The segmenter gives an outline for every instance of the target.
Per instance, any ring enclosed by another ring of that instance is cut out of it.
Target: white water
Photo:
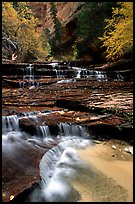
[[[80,136],[84,138],[88,138],[86,137],[89,136],[89,135],[84,127],[83,127],[79,125],[74,125],[66,123],[60,123],[59,125],[58,123],[59,129],[59,134],[60,136],[64,135],[64,139],[67,135],[67,137],[74,136]]]
[[[29,118],[34,117],[42,113],[38,111],[34,112],[23,113],[24,116],[20,117],[16,115],[8,116],[3,116],[2,118],[3,120],[2,151],[3,158],[8,158],[8,160],[21,168],[26,165],[27,167],[27,159],[28,161],[27,155],[20,156],[22,150],[29,149],[27,148],[32,148],[38,144],[39,149],[42,144],[41,136],[43,136],[47,139],[42,141],[44,142],[47,144],[49,138],[52,137],[52,142],[56,140],[60,143],[52,148],[47,152],[45,154],[42,158],[40,162],[39,168],[42,181],[42,192],[40,196],[38,195],[41,199],[46,200],[49,202],[62,202],[72,201],[73,194],[76,192],[73,188],[72,183],[73,179],[77,179],[76,175],[80,175],[81,172],[80,169],[84,170],[88,168],[84,161],[83,162],[77,154],[76,148],[85,148],[85,146],[92,144],[91,140],[86,138],[88,138],[88,134],[85,128],[82,127],[82,126],[63,123],[58,124],[58,130],[57,135],[53,136],[50,131],[49,126],[45,125],[46,126],[39,126],[40,133],[40,137],[36,135],[31,137],[31,136],[23,132],[19,128],[19,119],[25,117]],[[35,193],[31,195],[31,201],[36,201]]]
[[[75,82],[77,80],[73,79],[64,79],[66,80],[61,80],[56,83],[66,83]]]
[[[37,83],[35,80],[34,69],[34,65],[33,64],[29,64],[24,70],[23,79],[23,81],[19,82],[19,88],[24,88],[25,85],[28,85],[30,90],[31,89],[32,89],[38,86],[40,86],[43,84],[41,83]]]
[[[17,115],[11,115],[9,116],[2,116],[2,132],[4,133],[12,131],[18,131],[19,129],[19,120]]]
[[[37,128],[37,132],[39,136],[43,136],[44,140],[50,139],[51,138],[51,134],[49,128],[49,126],[47,125],[43,126],[38,126]]]
[[[73,181],[77,179],[81,174],[81,170],[83,171],[88,169],[88,167],[86,163],[81,159],[77,153],[76,148],[83,148],[89,145],[91,145],[91,141],[90,140],[86,140],[78,137],[78,138],[74,139],[70,139],[70,140],[59,143],[58,145],[47,152],[42,158],[39,165],[40,169],[40,173],[42,180],[42,199],[45,199],[45,201],[50,202],[65,202],[72,201],[73,198],[71,198],[75,192],[72,185]]]

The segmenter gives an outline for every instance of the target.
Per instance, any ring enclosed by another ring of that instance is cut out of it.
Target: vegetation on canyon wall
[[[41,34],[43,33],[38,29],[38,19],[34,17],[33,13],[29,5],[29,3],[25,2],[19,2],[14,4],[13,2],[3,2],[2,5],[2,44],[3,51],[2,53],[5,58],[11,59],[11,56],[15,53],[18,57],[20,62],[21,61],[28,61],[35,58],[37,59],[47,55],[48,53],[47,46],[47,42],[45,38],[46,36]]]
[[[113,14],[111,19],[106,19],[106,23],[105,30],[103,37],[99,38],[100,39],[103,41],[103,46],[107,47],[106,52],[107,53],[106,58],[109,60],[114,60],[118,59],[122,56],[126,55],[130,53],[132,56],[133,48],[133,3],[131,2],[119,2],[117,3],[118,7],[114,9],[113,8],[112,14]]]
[[[114,61],[126,57],[131,57],[133,50],[133,2],[85,2],[82,6],[81,10],[77,17],[74,35],[73,38],[73,42],[70,48],[70,60],[81,59],[83,56],[88,54],[102,59],[110,61]],[[49,33],[46,26],[40,27],[40,20],[36,18],[33,11],[28,2],[2,2],[2,57],[10,60],[13,54],[17,55],[17,60],[20,62],[24,62],[36,60],[37,61],[43,61],[47,60],[48,55],[52,57],[49,59],[54,59],[58,51],[62,46],[63,29],[62,24],[57,17],[57,6],[55,2],[50,2],[50,14],[52,19],[54,30],[53,36]],[[71,2],[64,2],[65,4]],[[65,56],[66,54],[66,48],[65,50]]]
[[[113,2],[86,2],[83,7],[78,18],[77,24],[76,35],[77,41],[76,39],[78,46],[78,50],[79,56],[85,55],[86,53],[94,51],[100,55],[103,50],[100,49],[101,45],[101,41],[98,38],[98,36],[102,36],[103,34],[103,30],[105,26],[105,24],[104,20],[107,18],[111,17],[112,11],[112,7],[117,3]],[[99,16],[100,14],[100,18]]]
[[[59,49],[57,48],[61,45],[62,33],[62,25],[58,18],[57,17],[57,8],[54,2],[50,2],[51,7],[50,9],[50,13],[52,17],[54,25],[54,35],[50,41],[51,49],[52,49],[52,53],[54,52],[55,54],[56,50],[54,49]]]

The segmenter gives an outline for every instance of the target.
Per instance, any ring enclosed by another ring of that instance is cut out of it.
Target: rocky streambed
[[[93,141],[104,142],[106,150],[111,141],[111,148],[114,153],[109,153],[111,158],[120,161],[128,160],[132,163],[132,153],[128,148],[133,145],[133,90],[132,71],[127,71],[127,69],[116,70],[108,74],[104,71],[102,66],[87,65],[86,67],[65,63],[62,64],[56,63],[48,63],[36,65],[28,65],[3,65],[2,94],[2,119],[3,125],[2,148],[2,187],[3,201],[6,202],[18,195],[33,184],[41,179],[39,172],[39,163],[43,155],[51,148],[56,146],[60,142],[58,136],[63,137],[72,136],[77,134],[82,137],[86,137]],[[47,136],[51,136],[51,140],[42,140]],[[18,124],[18,129],[12,124]],[[26,71],[26,67],[31,67]],[[13,72],[12,69],[19,70]],[[18,131],[15,136],[14,131]],[[123,201],[128,201],[125,197]],[[84,127],[86,131],[82,130]],[[10,71],[8,73],[8,67]],[[100,146],[100,144],[95,145]],[[132,168],[130,172],[132,173]]]

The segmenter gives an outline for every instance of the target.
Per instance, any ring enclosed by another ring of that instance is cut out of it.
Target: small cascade
[[[104,71],[95,71],[95,74],[97,81],[107,81],[107,76]]]
[[[60,123],[59,125],[58,123],[58,128],[55,129],[55,133],[51,130],[50,126],[46,125],[42,126],[37,126],[37,135],[40,136],[46,140],[48,139],[55,138],[61,142],[62,141],[66,141],[74,138],[75,139],[79,137],[85,138],[85,139],[89,138],[89,134],[87,132],[85,128],[79,125],[70,124],[64,123]],[[51,133],[52,132],[54,133]]]
[[[42,196],[46,201],[51,202],[57,201],[58,202],[66,201],[65,202],[71,201],[74,199],[71,195],[75,192],[73,187],[72,186],[72,181],[76,179],[80,176],[81,172],[80,170],[87,170],[88,168],[87,164],[81,159],[77,153],[76,148],[81,148],[81,145],[84,144],[83,148],[91,144],[90,139],[89,141],[82,138],[77,138],[79,139],[71,139],[67,141],[62,142],[48,151],[42,158],[39,165],[40,171],[40,175],[42,179]]]
[[[46,141],[46,139],[50,139],[51,138],[51,134],[49,128],[49,126],[47,125],[43,126],[38,126],[37,129],[37,133],[40,137],[41,135]]]
[[[81,72],[81,69],[78,69],[77,73],[76,71],[76,78],[81,78],[81,74],[80,76]]]
[[[67,149],[67,147],[82,148],[86,147],[87,145],[91,145],[92,143],[92,141],[89,134],[87,132],[85,128],[79,125],[69,124],[65,123],[62,123],[58,124],[58,129],[57,136],[55,137],[52,136],[48,125],[42,126],[37,126],[37,135],[42,136],[43,140],[47,142],[48,139],[53,141],[53,140],[58,142],[59,144],[52,148],[47,152],[45,154],[42,158],[40,162],[40,174],[43,180],[43,185],[47,185],[51,178],[57,163],[59,160],[63,152],[63,151]]]
[[[58,78],[65,78],[66,72],[63,70],[59,70],[55,69],[57,79]]]
[[[57,79],[58,78],[65,78],[66,74],[67,74],[65,70],[61,70],[61,69],[60,65],[56,62],[51,63],[48,65],[51,65],[53,70],[55,71]]]
[[[29,85],[30,86],[34,86],[34,66],[31,64],[29,64],[29,67],[28,65],[24,71],[23,81],[27,80]]]
[[[119,81],[124,81],[124,77],[118,72],[116,72],[117,78],[116,80]]]
[[[59,143],[59,144],[51,149],[46,153],[45,154],[42,158],[40,162],[39,169],[40,167],[40,175],[43,180],[43,182],[46,186],[51,178],[57,163],[60,159],[60,157],[64,151],[65,150],[69,147],[78,148],[83,148],[87,146],[92,144],[91,140],[86,139],[78,137],[78,138],[69,139]]]
[[[12,131],[18,131],[19,129],[19,119],[17,115],[11,115],[9,116],[2,116],[2,133],[6,133]]]
[[[89,70],[83,68],[73,67],[71,68],[75,70],[75,78],[88,78],[94,80],[101,81],[105,81],[107,80],[107,76],[105,72],[103,71]]]
[[[25,83],[26,82],[21,81],[20,83],[19,81],[19,88],[23,88]]]
[[[63,136],[67,137],[65,136],[69,137],[78,136],[85,138],[87,138],[89,136],[85,128],[79,125],[75,125],[64,123],[60,123],[59,125],[58,123],[59,131],[59,136]]]
[[[2,116],[2,133],[4,133],[14,131],[19,131],[19,120],[23,118],[33,118],[34,120],[38,120],[38,117],[36,116],[41,115],[46,115],[51,113],[53,111],[44,110],[42,111],[26,112],[22,112],[21,114],[15,115],[6,116]],[[47,132],[49,133],[49,131]],[[49,135],[51,134],[47,134]]]

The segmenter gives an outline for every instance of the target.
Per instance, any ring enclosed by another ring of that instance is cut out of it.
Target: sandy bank
[[[91,201],[96,202],[133,202],[133,155],[125,152],[123,150],[127,144],[122,144],[117,141],[110,141],[106,143],[104,142],[94,145],[85,149],[78,150],[79,155],[86,161],[91,170],[84,175],[83,173],[79,181],[75,182],[75,187],[80,193],[81,197],[79,202],[87,202]],[[116,149],[112,149],[112,144],[115,144]]]

